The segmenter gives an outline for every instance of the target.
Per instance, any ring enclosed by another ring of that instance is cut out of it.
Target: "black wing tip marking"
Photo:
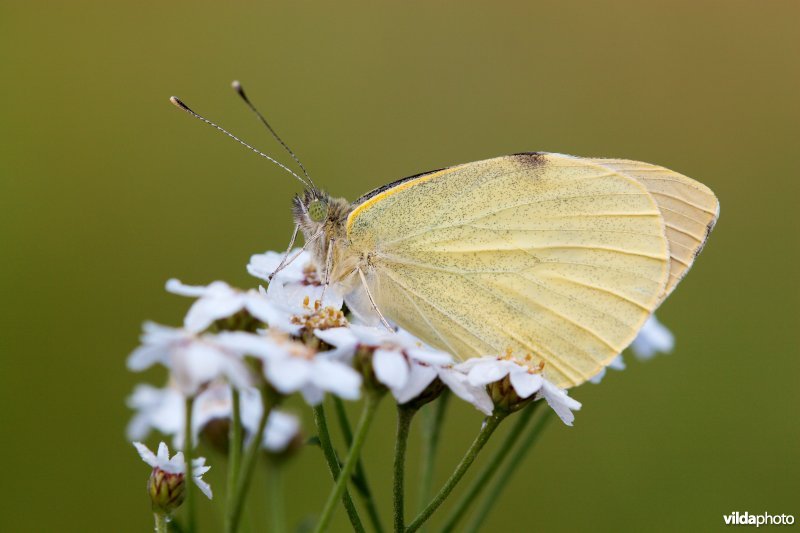
[[[716,217],[707,224],[705,234],[703,241],[699,247],[695,251],[693,256],[693,260],[697,258],[707,244],[709,238],[711,233],[715,226],[717,221]]]
[[[530,165],[537,166],[545,163],[546,159],[545,158],[546,154],[539,152],[519,152],[511,155],[518,158],[522,162]]]

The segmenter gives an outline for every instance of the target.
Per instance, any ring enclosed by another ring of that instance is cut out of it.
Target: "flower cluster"
[[[190,286],[171,278],[165,288],[175,294],[195,299],[179,328],[145,322],[140,346],[129,355],[128,368],[138,372],[159,364],[169,370],[168,383],[162,388],[139,384],[127,402],[136,413],[128,426],[128,438],[141,441],[153,430],[172,437],[175,447],[185,446],[187,398],[191,400],[191,443],[203,438],[224,451],[231,422],[237,415],[247,439],[260,439],[260,445],[269,452],[281,453],[299,438],[300,424],[298,417],[274,408],[284,398],[298,392],[310,406],[320,405],[327,393],[346,400],[358,400],[366,387],[390,392],[398,404],[419,406],[434,399],[446,388],[487,416],[497,412],[510,413],[542,398],[568,426],[582,405],[544,377],[540,367],[516,360],[508,354],[495,354],[458,363],[450,354],[429,347],[406,331],[351,323],[335,286],[324,288],[307,252],[293,251],[290,262],[274,251],[252,256],[247,272],[270,283],[266,288],[239,290],[219,280],[205,286]],[[673,339],[668,330],[651,317],[632,347],[643,358],[672,348]],[[148,464],[167,473],[181,473],[182,454],[171,459],[163,442],[157,456],[137,442],[137,449]],[[609,368],[623,369],[621,355]],[[210,496],[210,489],[194,476],[195,482]],[[604,370],[593,379],[601,380]]]

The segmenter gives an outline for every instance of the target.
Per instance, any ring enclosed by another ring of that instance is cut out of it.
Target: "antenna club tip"
[[[236,91],[239,96],[246,101],[248,100],[244,90],[241,84],[238,80],[234,80],[231,84],[232,88]]]
[[[184,108],[186,107],[184,103],[177,97],[172,95],[169,99],[170,103],[178,107]]]

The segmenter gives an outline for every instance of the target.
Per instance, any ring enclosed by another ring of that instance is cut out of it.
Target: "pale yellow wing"
[[[521,360],[529,356],[532,363],[544,362],[545,377],[563,387],[575,386],[594,375],[628,345],[660,301],[669,278],[669,249],[660,209],[646,187],[636,179],[589,160],[555,154],[523,154],[467,164],[416,177],[361,200],[347,219],[347,232],[352,252],[368,258],[367,284],[383,314],[432,345],[464,358],[502,353],[509,349]],[[355,307],[365,299],[358,289],[346,300]]]
[[[616,159],[593,159],[593,161],[611,170],[622,173],[635,179],[644,185],[655,199],[664,220],[670,251],[670,277],[661,300],[667,297],[685,275],[702,249],[719,216],[719,203],[715,195],[707,186],[683,175],[660,166],[636,161]]]

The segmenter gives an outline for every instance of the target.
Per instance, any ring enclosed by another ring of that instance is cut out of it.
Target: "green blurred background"
[[[239,78],[321,185],[349,199],[393,179],[447,165],[527,150],[632,158],[662,164],[703,181],[721,198],[722,217],[696,267],[658,314],[678,337],[675,353],[613,373],[599,386],[585,385],[572,392],[584,405],[572,429],[554,424],[524,463],[488,523],[486,531],[707,531],[722,527],[722,515],[735,511],[800,514],[798,207],[800,116],[800,5],[795,1],[281,2],[50,2],[5,0],[0,7],[0,215],[2,316],[0,322],[1,531],[150,531],[153,525],[143,488],[148,472],[123,434],[130,414],[123,401],[138,381],[162,382],[162,370],[134,376],[125,370],[125,357],[135,346],[143,319],[178,324],[189,302],[162,290],[169,276],[200,284],[221,278],[244,288],[256,284],[244,268],[250,254],[285,247],[291,228],[289,199],[299,186],[278,170],[174,109],[166,100],[172,94],[285,161],[283,154],[229,89],[229,81]],[[296,521],[320,508],[331,484],[318,451],[309,449],[290,466],[290,518]],[[368,442],[367,461],[383,510],[390,511],[389,469],[394,421],[388,401]],[[459,404],[448,416],[438,480],[443,480],[480,425],[478,412]],[[206,531],[217,530],[220,501],[204,505]],[[259,491],[249,507],[254,524],[267,514]],[[414,488],[418,448],[414,434],[408,473]],[[223,493],[220,460],[211,481]],[[335,529],[347,525],[339,510]]]

